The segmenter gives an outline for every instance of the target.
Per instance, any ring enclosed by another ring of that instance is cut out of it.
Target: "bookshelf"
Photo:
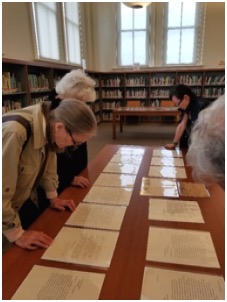
[[[31,62],[21,61],[10,59],[3,59],[2,64],[2,114],[10,110],[20,108],[38,103],[42,100],[45,100],[50,92],[55,86],[56,82],[60,80],[66,73],[72,70],[75,66],[45,63]],[[92,109],[95,114],[98,123],[101,123],[101,111],[100,96],[99,73],[86,72],[96,81],[96,88],[97,100],[93,103],[88,104]]]
[[[96,90],[97,100],[93,103],[89,104],[95,114],[98,123],[108,121],[112,121],[112,110],[118,107],[127,105],[127,101],[134,100],[140,101],[140,105],[151,107],[160,106],[164,102],[169,100],[169,95],[172,88],[180,83],[189,85],[198,97],[210,102],[225,92],[225,70],[220,68],[214,69],[189,69],[185,70],[181,69],[177,70],[169,69],[164,70],[160,69],[149,70],[106,72],[86,71],[96,82]],[[60,78],[75,67],[74,66],[46,63],[20,61],[9,59],[3,59],[2,70],[2,99],[3,113],[9,110],[26,106],[36,103],[45,98]]]

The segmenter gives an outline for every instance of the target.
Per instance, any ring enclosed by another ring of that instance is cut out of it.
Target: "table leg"
[[[124,116],[121,116],[120,114],[120,132],[123,132],[123,128]]]
[[[112,138],[115,139],[116,139],[116,116],[113,112],[112,126]]]

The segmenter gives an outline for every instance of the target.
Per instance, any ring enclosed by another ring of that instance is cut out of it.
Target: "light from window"
[[[77,2],[66,2],[64,3],[65,7],[65,16],[66,34],[68,62],[70,63],[74,63],[81,64],[80,40],[80,34],[79,13],[79,7]]]
[[[198,9],[198,5],[194,2],[194,3],[190,1],[186,2],[168,2],[168,18],[166,32],[166,64],[189,64],[196,63],[196,41],[197,37],[196,32],[198,29],[197,23],[198,18],[196,18]]]
[[[126,6],[121,2],[118,7],[119,8],[118,15],[118,65],[134,65],[135,63],[139,63],[142,65],[147,65],[148,55],[148,35],[147,8],[135,9],[130,8]]]
[[[47,58],[56,60],[60,60],[59,43],[58,33],[57,18],[57,4],[54,2],[34,2],[34,15],[36,27],[36,32],[38,47],[38,52],[39,57],[43,58]]]

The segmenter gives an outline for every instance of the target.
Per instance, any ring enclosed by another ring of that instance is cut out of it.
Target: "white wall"
[[[115,26],[116,2],[89,2],[83,3],[82,8],[83,42],[83,56],[86,60],[87,64],[87,69],[101,71],[110,71],[116,67],[116,28]],[[31,61],[35,60],[35,56],[30,19],[29,2],[22,2],[18,3],[14,2],[2,2],[2,46],[5,57],[10,58]],[[225,2],[208,2],[207,7],[205,23],[206,25],[205,29],[204,48],[203,65],[207,68],[218,67],[219,61],[225,59]],[[162,3],[153,3],[156,14],[156,26],[155,35],[156,43],[161,38],[163,17]],[[155,52],[154,60],[157,66],[161,66],[161,57],[162,51],[160,49]]]

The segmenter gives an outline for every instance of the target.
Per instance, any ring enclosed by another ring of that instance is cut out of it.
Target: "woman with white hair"
[[[188,165],[192,166],[193,175],[194,179],[198,180],[207,184],[215,182],[219,183],[225,189],[225,97],[226,96],[222,95],[209,106],[207,108],[200,112],[198,119],[192,130],[188,152],[186,158]]]

